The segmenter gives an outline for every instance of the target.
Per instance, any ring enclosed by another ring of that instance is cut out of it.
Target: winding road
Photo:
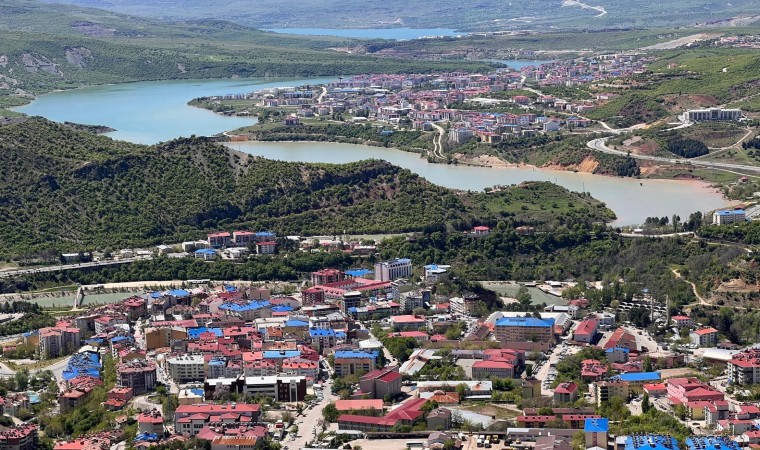
[[[716,162],[690,159],[692,160],[676,159],[645,155],[641,155],[613,149],[607,146],[606,143],[609,137],[592,139],[587,144],[588,147],[599,152],[621,156],[629,156],[635,159],[652,161],[677,165],[697,166],[702,167],[722,170],[743,175],[743,173],[732,171],[745,171],[760,174],[760,167],[756,166]]]
[[[431,122],[432,127],[435,128],[438,134],[436,138],[434,138],[433,145],[434,143],[433,156],[440,159],[445,159],[443,152],[443,138],[445,134],[445,130],[440,126],[436,124]]]

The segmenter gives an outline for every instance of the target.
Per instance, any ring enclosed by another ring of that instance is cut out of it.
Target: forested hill
[[[433,227],[466,228],[479,223],[531,224],[606,221],[615,216],[600,203],[587,195],[577,194],[547,183],[534,183],[491,194],[458,192],[436,186],[410,172],[378,159],[336,166],[273,161],[238,153],[204,138],[181,139],[150,147],[119,142],[35,117],[24,122],[0,127],[0,167],[4,167],[0,183],[0,256],[114,248],[176,242],[204,237],[205,231],[236,228],[269,229],[283,235],[399,232],[421,230]]]

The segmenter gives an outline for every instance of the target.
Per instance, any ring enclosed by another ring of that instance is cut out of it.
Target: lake
[[[573,191],[585,191],[607,204],[619,216],[616,225],[640,224],[649,216],[669,216],[676,212],[683,220],[692,212],[716,209],[728,205],[721,195],[695,182],[618,178],[579,173],[538,169],[529,167],[509,168],[494,168],[431,164],[417,154],[392,149],[335,143],[234,143],[232,147],[251,154],[288,161],[339,163],[372,158],[383,159],[412,171],[439,185],[456,189],[479,190],[499,184],[505,185],[534,180],[554,182]],[[193,80],[146,82],[91,87],[48,94],[17,110],[26,114],[42,116],[52,120],[108,126],[118,130],[108,135],[114,138],[144,144],[151,144],[193,134],[201,136],[213,135],[254,123],[255,118],[226,117],[188,106],[187,102],[196,97],[249,92],[268,87],[323,83],[332,79],[287,80],[241,79]]]
[[[267,29],[267,31],[284,34],[328,36],[363,39],[411,40],[425,37],[442,36],[461,36],[469,34],[451,29],[439,28],[427,28],[423,29],[409,28],[384,28],[340,29],[318,28],[277,28],[275,29]]]

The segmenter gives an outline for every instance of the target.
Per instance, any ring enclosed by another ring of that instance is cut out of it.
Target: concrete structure
[[[671,378],[666,381],[668,399],[674,404],[685,404],[696,401],[717,401],[724,400],[724,394],[716,390],[709,385],[695,378]]]
[[[162,437],[164,433],[164,423],[162,415],[157,409],[153,409],[153,410],[139,414],[137,417],[138,429],[138,433],[146,433],[157,434]]]
[[[183,327],[149,327],[145,329],[144,337],[145,335],[146,348],[148,351],[160,348],[170,348],[173,342],[174,342],[187,340],[188,336],[186,329]]]
[[[514,372],[515,366],[512,364],[505,361],[481,360],[483,361],[476,361],[472,366],[472,379],[479,380],[495,378],[514,378]]]
[[[400,278],[410,278],[412,274],[412,263],[410,259],[406,258],[400,258],[391,261],[379,262],[375,264],[375,280],[380,281],[393,281]]]
[[[540,319],[532,317],[504,317],[495,322],[494,332],[497,340],[501,342],[550,342],[553,337],[554,319]]]
[[[709,346],[713,346],[717,344],[718,340],[718,332],[715,328],[709,327],[692,331],[689,335],[691,343],[698,346],[702,347]]]
[[[377,351],[366,352],[364,351],[347,351],[341,350],[334,353],[334,371],[339,376],[362,373],[366,374],[374,370],[377,363],[378,354]]]
[[[625,402],[627,402],[629,397],[629,392],[628,383],[623,381],[600,381],[593,384],[594,390],[594,398],[597,405],[601,407],[604,404],[608,402],[614,397],[620,398]]]
[[[576,329],[573,334],[573,340],[577,342],[588,343],[592,342],[596,334],[598,326],[598,321],[594,318],[586,318],[580,323]]]
[[[127,363],[119,364],[116,369],[117,375],[117,384],[122,387],[132,388],[134,395],[140,395],[155,389],[157,380],[157,367],[154,362],[143,359],[136,359]]]
[[[626,437],[624,450],[678,450],[679,448],[676,438],[668,435],[644,434],[639,435],[634,435]]]
[[[687,113],[688,120],[692,122],[709,121],[736,121],[742,118],[742,109],[713,108],[703,109],[688,110]]]
[[[760,348],[751,348],[733,355],[727,364],[727,369],[728,381],[733,384],[744,386],[742,385],[760,384]]]
[[[584,424],[585,446],[588,449],[594,447],[598,447],[604,449],[608,449],[609,433],[609,420],[605,418],[586,418]]]
[[[746,221],[746,215],[744,210],[740,209],[733,210],[720,210],[713,213],[713,225],[721,225],[734,223],[738,223]]]
[[[41,359],[47,359],[56,358],[60,356],[71,354],[77,351],[81,344],[81,336],[79,328],[69,327],[51,327],[47,328],[43,328],[39,330],[39,348]]]
[[[401,387],[402,377],[398,370],[398,367],[386,367],[388,368],[376,369],[362,376],[360,380],[360,390],[363,395],[367,395],[373,399],[383,399],[386,397],[394,398],[401,393]]]
[[[255,423],[260,421],[260,405],[254,404],[236,403],[219,405],[203,404],[185,405],[178,406],[175,412],[174,423],[175,432],[180,433],[186,433],[193,437],[210,422],[236,422]]]
[[[205,377],[205,365],[203,355],[197,354],[186,354],[184,355],[176,355],[168,357],[166,360],[167,373],[176,383],[185,383],[195,381],[203,381]]]
[[[572,382],[566,382],[564,383],[560,383],[554,390],[553,396],[553,400],[555,404],[571,403],[578,399],[579,389],[578,385]]]
[[[37,450],[39,446],[38,429],[36,425],[30,424],[24,424],[11,427],[0,431],[0,449],[5,450]]]

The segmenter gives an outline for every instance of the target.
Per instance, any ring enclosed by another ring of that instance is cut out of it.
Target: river
[[[656,180],[639,180],[524,167],[516,168],[495,168],[432,164],[415,154],[392,149],[332,143],[236,143],[232,147],[248,153],[275,159],[294,161],[337,163],[373,158],[383,159],[412,171],[439,185],[458,189],[479,190],[499,184],[505,185],[534,180],[551,181],[574,191],[585,191],[608,205],[619,216],[614,225],[640,224],[649,216],[671,216],[674,212],[684,219],[693,211],[707,211],[728,205],[721,195],[695,182]],[[227,79],[223,80],[197,80],[146,82],[91,87],[48,94],[17,110],[32,115],[38,115],[60,122],[65,121],[108,126],[118,130],[108,134],[114,138],[144,144],[151,144],[181,136],[198,135],[212,135],[254,123],[254,118],[226,117],[188,106],[186,102],[196,97],[249,92],[267,87],[323,83],[330,79],[290,80]]]

